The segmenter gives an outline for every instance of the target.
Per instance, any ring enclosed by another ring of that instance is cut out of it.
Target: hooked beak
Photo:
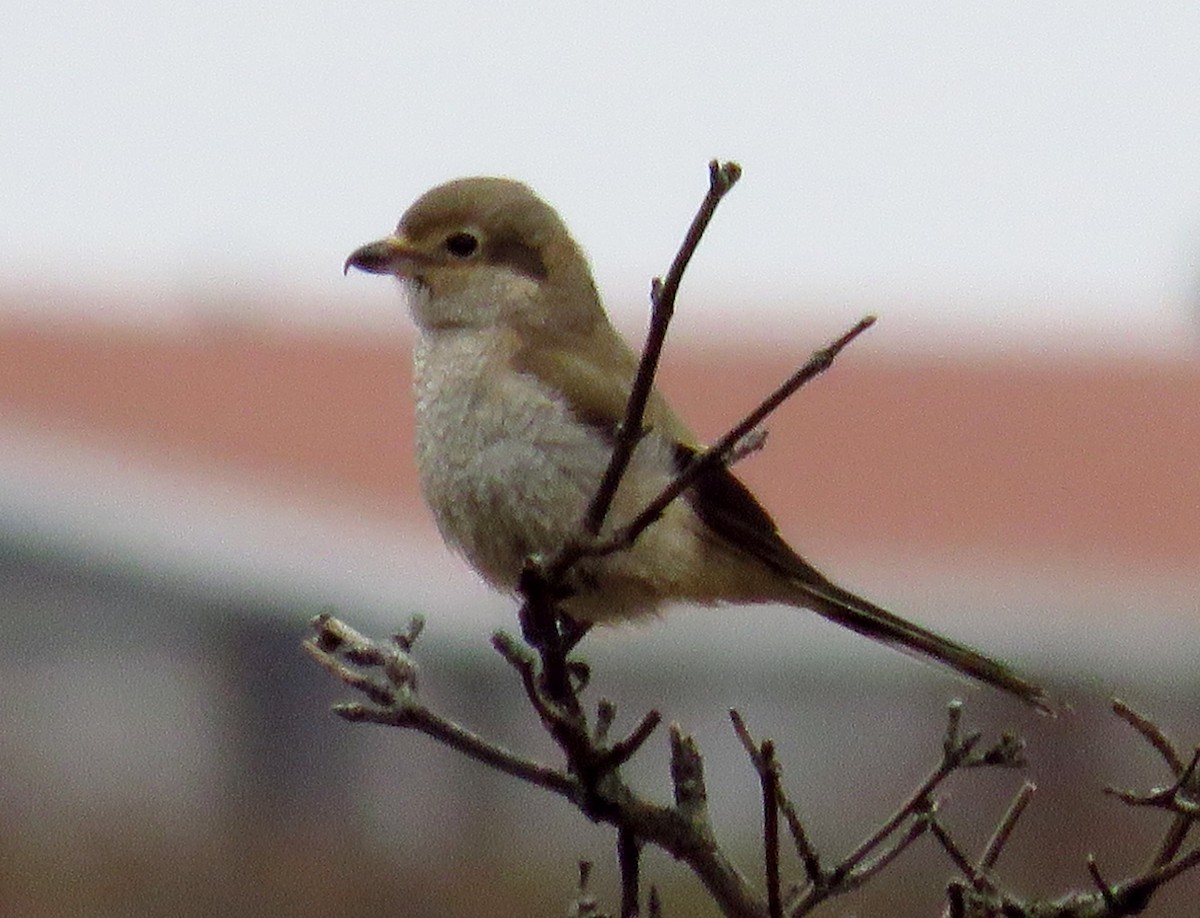
[[[393,235],[362,246],[351,253],[344,263],[343,273],[347,274],[352,267],[371,274],[391,274],[401,277],[412,277],[416,269],[423,263],[427,262],[427,256],[411,247],[407,240],[400,236]]]

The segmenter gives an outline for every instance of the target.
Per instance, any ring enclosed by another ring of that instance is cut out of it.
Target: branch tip
[[[426,622],[423,614],[417,613],[411,616],[405,630],[392,635],[392,640],[401,650],[406,652],[411,650],[422,633]]]
[[[727,193],[741,177],[742,169],[740,165],[733,161],[722,162],[715,159],[709,162],[710,192],[719,197]]]
[[[661,721],[661,715],[659,711],[652,709],[643,718],[631,733],[625,738],[611,747],[603,758],[603,764],[610,769],[619,767],[629,760],[644,745]]]
[[[1120,914],[1117,901],[1112,888],[1103,877],[1093,854],[1089,854],[1086,859],[1086,866],[1089,874],[1106,907],[1115,915]]]
[[[683,732],[678,723],[672,723],[669,729],[670,741],[670,766],[675,802],[681,810],[691,813],[702,812],[706,806],[707,798],[703,772],[703,762],[694,738]]]
[[[1170,741],[1159,727],[1148,717],[1142,714],[1120,699],[1114,698],[1111,703],[1113,712],[1137,731],[1162,757],[1174,775],[1179,775],[1184,767],[1184,762],[1174,743]]]

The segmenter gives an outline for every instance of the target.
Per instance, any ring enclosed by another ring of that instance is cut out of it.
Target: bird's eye
[[[474,254],[479,245],[478,238],[469,232],[457,232],[446,238],[444,245],[447,251],[452,255],[458,258],[466,258]]]

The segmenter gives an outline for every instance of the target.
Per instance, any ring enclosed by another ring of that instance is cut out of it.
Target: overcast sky
[[[1149,342],[1190,334],[1200,290],[1200,8],[1195,2],[793,3],[732,5],[725,3],[347,3],[59,2],[5,5],[0,16],[0,290],[106,289],[155,309],[160,293],[277,290],[281,313],[339,307],[352,317],[395,305],[393,293],[376,278],[340,276],[341,259],[358,244],[387,232],[413,197],[438,181],[468,173],[502,173],[527,180],[561,211],[589,252],[611,306],[629,316],[643,309],[648,277],[664,270],[704,188],[707,159],[738,158],[746,177],[721,210],[684,292],[705,316],[762,302],[775,318],[879,308],[896,335],[952,321],[983,337],[1033,331]]]

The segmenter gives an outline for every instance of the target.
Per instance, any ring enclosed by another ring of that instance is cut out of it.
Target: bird
[[[549,556],[580,534],[584,514],[610,459],[639,361],[609,320],[583,251],[558,213],[528,186],[510,178],[482,176],[451,180],[424,193],[404,212],[394,233],[353,250],[342,267],[400,279],[418,332],[413,354],[417,463],[421,488],[442,537],[494,588],[515,595],[529,558]],[[900,617],[833,582],[789,547],[772,517],[729,468],[718,464],[702,474],[627,550],[582,559],[570,569],[561,611],[582,626],[650,617],[672,602],[724,607],[775,602],[806,609],[873,640],[945,665],[961,674],[1009,693],[1040,710],[1051,711],[1046,692],[997,660]],[[646,404],[645,427],[608,513],[601,536],[629,521],[666,487],[703,448],[656,387]]]

